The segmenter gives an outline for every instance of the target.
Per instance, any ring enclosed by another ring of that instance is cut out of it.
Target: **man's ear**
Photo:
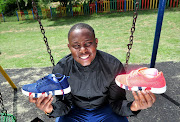
[[[98,38],[95,38],[95,41],[97,47],[98,42]]]
[[[67,44],[67,45],[69,49],[69,44]]]

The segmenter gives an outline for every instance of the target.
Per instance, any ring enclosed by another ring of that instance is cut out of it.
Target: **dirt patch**
[[[11,33],[15,32],[16,33],[28,31],[34,31],[32,32],[36,31],[39,31],[41,29],[39,27],[35,27],[33,28],[22,28],[18,30],[13,29],[6,31],[2,31],[0,32],[1,34],[6,33]],[[60,28],[60,29],[63,28],[70,28],[70,26],[52,26],[50,27],[44,27],[45,31],[46,29],[49,30],[54,30]]]
[[[5,58],[9,59],[14,58],[21,58],[25,56],[27,54],[17,54],[12,56],[8,56]]]

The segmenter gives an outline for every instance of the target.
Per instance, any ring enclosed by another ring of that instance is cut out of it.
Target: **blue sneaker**
[[[67,76],[59,74],[55,74],[61,76],[59,77],[54,76],[56,75],[54,74],[50,74],[44,77],[45,78],[40,79],[35,83],[24,85],[22,88],[22,93],[26,95],[27,96],[31,96],[29,95],[33,94],[33,97],[36,98],[40,97],[42,94],[46,94],[44,95],[47,96],[50,94],[55,95],[62,95],[67,94],[72,91],[71,90],[71,89],[67,80],[68,78]]]

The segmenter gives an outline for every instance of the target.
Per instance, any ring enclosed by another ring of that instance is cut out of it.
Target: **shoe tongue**
[[[146,69],[142,71],[144,75],[150,78],[156,77],[158,74],[158,70],[155,68],[149,68],[147,69]]]
[[[59,82],[58,81],[55,75],[55,74],[50,74],[49,73],[48,78],[52,78],[55,82]]]

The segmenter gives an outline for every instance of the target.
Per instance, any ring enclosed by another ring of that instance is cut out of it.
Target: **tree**
[[[61,2],[59,3],[63,4],[64,7],[66,7],[68,2],[72,0],[53,0],[53,2]]]
[[[18,10],[27,10],[32,8],[31,0],[0,0],[0,12],[2,12],[8,16],[13,15],[15,15],[15,11]],[[38,1],[36,0],[35,0],[36,2]]]
[[[16,0],[2,0],[1,3],[1,11],[5,14],[9,16],[15,14],[14,11],[17,7],[16,2]]]
[[[18,6],[18,10],[20,10],[20,8],[18,0],[16,0],[17,6]]]

